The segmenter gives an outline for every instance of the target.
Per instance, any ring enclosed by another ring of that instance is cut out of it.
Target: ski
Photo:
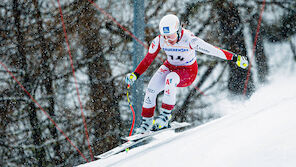
[[[151,131],[147,133],[141,134],[139,134],[123,138],[124,140],[128,140],[126,142],[104,153],[97,156],[95,156],[95,158],[104,159],[121,152],[135,145],[145,141],[145,140],[149,139],[155,135],[165,131],[172,130],[188,126],[191,124],[185,122],[181,123],[177,122],[172,122],[171,124],[170,122],[170,127],[156,131]]]
[[[97,156],[95,156],[95,158],[104,159],[105,159],[111,156],[121,152],[122,151],[126,150],[126,149],[131,147],[148,139],[153,136],[146,136],[148,137],[144,137],[136,141],[132,141],[132,140],[126,142],[104,153]]]
[[[155,131],[149,131],[145,133],[141,134],[132,135],[132,136],[124,137],[121,139],[128,141],[135,141],[148,136],[153,136],[162,132],[170,130],[174,130],[180,128],[185,127],[190,125],[190,123],[184,122],[180,123],[175,121],[176,122],[171,122],[169,127],[164,129],[162,129]]]

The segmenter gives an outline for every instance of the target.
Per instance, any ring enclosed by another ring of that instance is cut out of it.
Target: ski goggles
[[[178,36],[177,33],[174,33],[170,35],[162,35],[165,40],[169,40],[172,41],[176,40]]]

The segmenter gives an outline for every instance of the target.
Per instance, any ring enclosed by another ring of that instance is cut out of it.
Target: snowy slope
[[[83,167],[107,166],[134,167],[182,166],[221,167],[266,167],[295,167],[296,165],[296,77],[288,79],[283,77],[270,85],[261,89],[249,100],[243,104],[231,105],[233,106],[225,105],[225,110],[232,110],[228,115],[198,127],[179,133],[168,132],[156,136],[149,144],[130,150],[128,153],[124,152],[107,159],[99,160],[80,166]],[[221,108],[224,104],[219,104]]]

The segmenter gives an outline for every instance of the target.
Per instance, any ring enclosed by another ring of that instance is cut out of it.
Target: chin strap
[[[182,28],[180,24],[178,31],[177,29],[177,42],[175,43],[178,43],[180,41]]]

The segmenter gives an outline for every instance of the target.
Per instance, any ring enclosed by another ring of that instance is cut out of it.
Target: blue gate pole
[[[145,28],[145,24],[144,20],[145,16],[145,11],[144,0],[134,0],[134,20],[133,24],[134,30],[134,35],[140,40],[144,42],[144,38],[145,36],[144,32]],[[132,90],[133,104],[135,110],[136,116],[135,126],[138,127],[141,121],[141,117],[142,107],[144,95],[143,84],[143,80],[144,76],[142,74],[138,81],[134,83],[136,84],[132,86]],[[133,69],[135,70],[137,66],[141,61],[144,57],[144,46],[142,45],[134,39],[133,42]]]

